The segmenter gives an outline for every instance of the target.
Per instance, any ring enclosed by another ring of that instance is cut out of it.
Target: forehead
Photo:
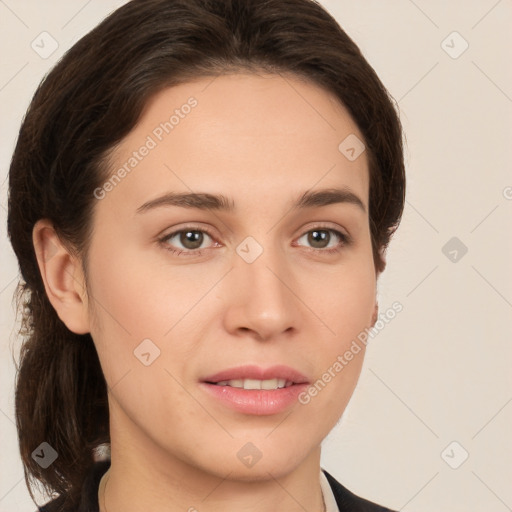
[[[233,74],[202,78],[164,89],[151,98],[136,126],[114,150],[110,159],[110,174],[124,165],[126,177],[110,194],[110,199],[119,199],[121,194],[141,203],[166,187],[170,190],[204,190],[234,196],[250,188],[253,195],[274,193],[278,190],[295,196],[298,190],[346,185],[359,193],[366,205],[369,178],[365,151],[355,161],[346,157],[343,140],[363,140],[362,134],[344,106],[331,94],[322,88],[290,75]]]

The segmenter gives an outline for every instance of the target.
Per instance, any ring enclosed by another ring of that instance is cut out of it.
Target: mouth
[[[291,387],[297,383],[281,378],[267,379],[266,380],[252,379],[246,379],[237,379],[214,382],[204,381],[208,384],[211,384],[219,386],[226,386],[248,390],[274,390]]]
[[[202,379],[202,382],[219,386],[227,386],[249,390],[272,390],[285,388],[300,384],[309,384],[308,379],[299,371],[286,365],[275,365],[267,368],[263,368],[255,365],[246,365],[227,369]]]
[[[299,395],[307,388],[309,381],[302,373],[288,366],[278,365],[266,369],[253,365],[247,365],[228,369],[202,379],[200,383],[205,393],[224,406],[241,413],[261,416],[275,414],[285,411],[296,403]]]

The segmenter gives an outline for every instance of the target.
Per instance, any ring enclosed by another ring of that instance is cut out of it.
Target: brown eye
[[[202,245],[204,237],[203,233],[198,231],[183,231],[179,233],[179,242],[185,246],[185,248],[193,250],[198,248]]]
[[[326,230],[316,230],[308,232],[308,242],[315,248],[326,248],[325,242],[329,242],[331,238],[330,232]]]
[[[189,253],[194,254],[200,250],[205,241],[205,237],[212,238],[207,232],[201,229],[195,229],[187,228],[189,229],[184,229],[173,232],[163,237],[160,241],[166,249],[174,253]]]
[[[348,236],[336,230],[328,228],[314,228],[303,235],[298,239],[306,237],[306,241],[312,250],[330,253],[338,252],[344,246],[349,245],[350,241]]]

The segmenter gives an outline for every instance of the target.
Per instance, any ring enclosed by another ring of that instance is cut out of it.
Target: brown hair
[[[369,160],[370,178],[369,222],[376,271],[382,271],[386,265],[381,255],[401,219],[405,197],[405,180],[401,125],[391,97],[354,42],[316,1],[310,0],[132,0],[113,13],[75,44],[38,86],[20,130],[9,173],[8,232],[23,278],[17,289],[18,307],[22,306],[22,332],[25,338],[21,351],[16,386],[15,409],[20,448],[28,490],[37,479],[47,492],[61,494],[67,505],[77,505],[83,481],[93,461],[93,448],[110,440],[106,385],[91,335],[73,334],[61,321],[47,298],[34,251],[32,233],[35,222],[45,217],[52,222],[60,238],[81,256],[85,274],[95,198],[93,191],[107,179],[107,153],[133,129],[148,99],[161,89],[206,76],[241,71],[248,72],[292,73],[333,93],[348,110],[363,135]],[[44,441],[55,449],[59,457],[45,470],[30,455]]]

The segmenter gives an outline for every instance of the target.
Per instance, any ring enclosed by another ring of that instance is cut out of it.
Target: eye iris
[[[314,230],[309,233],[308,238],[308,242],[312,244],[313,247],[318,248],[315,244],[319,243],[321,244],[327,240],[327,244],[329,242],[330,238],[330,234],[328,231],[324,230]],[[320,247],[321,248],[324,246]]]
[[[203,233],[196,231],[183,231],[180,236],[180,241],[186,248],[191,250],[199,248],[202,244],[203,240]],[[193,246],[188,246],[189,242],[191,242]]]

